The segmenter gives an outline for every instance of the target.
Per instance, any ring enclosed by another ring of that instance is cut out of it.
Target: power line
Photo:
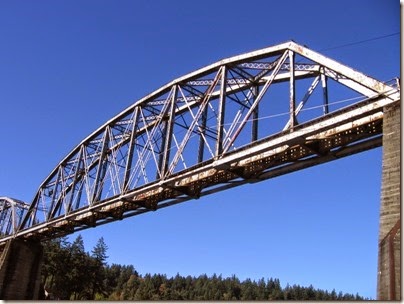
[[[354,42],[340,45],[323,49],[319,51],[327,51],[335,49],[337,49],[349,46],[360,44],[373,41],[382,39],[386,38],[400,34],[400,32],[397,32],[393,33],[381,36],[371,38]]]

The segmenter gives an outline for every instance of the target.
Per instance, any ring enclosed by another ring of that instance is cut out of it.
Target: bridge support
[[[400,124],[401,114],[400,103],[397,103],[384,109],[383,133],[383,151],[382,180],[380,212],[379,237],[378,270],[377,300],[401,300],[401,217],[400,213],[401,205],[401,183],[400,179],[401,157],[400,153],[401,149],[400,143],[401,123]]]
[[[0,299],[5,300],[35,300],[40,298],[43,291],[41,289],[41,278],[40,273],[42,263],[43,251],[42,245],[37,241],[25,241],[16,239],[12,239],[6,245],[0,259]]]

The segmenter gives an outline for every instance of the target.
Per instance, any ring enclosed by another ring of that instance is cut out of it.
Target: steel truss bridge
[[[398,79],[384,83],[291,41],[222,60],[174,80],[138,101],[107,122],[77,145],[55,168],[40,186],[30,204],[7,197],[0,197],[0,247],[12,238],[39,239],[54,238],[113,221],[155,210],[247,183],[253,183],[371,149],[382,145],[383,108],[400,101],[400,88]]]

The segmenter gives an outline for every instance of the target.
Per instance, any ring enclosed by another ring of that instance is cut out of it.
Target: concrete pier
[[[3,251],[0,260],[0,299],[5,300],[36,300],[40,298],[43,291],[41,288],[41,277],[40,275],[42,263],[43,251],[42,245],[38,242],[34,241],[26,241],[14,239],[8,242]]]
[[[401,106],[399,102],[392,106],[384,108],[383,133],[383,151],[382,180],[380,210],[379,239],[378,272],[377,300],[401,300],[401,195],[401,182],[400,178],[401,160]]]

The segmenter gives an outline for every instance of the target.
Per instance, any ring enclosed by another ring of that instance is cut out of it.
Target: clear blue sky
[[[292,39],[384,82],[400,75],[400,34],[338,48],[331,48],[400,32],[400,4],[398,0],[278,1],[258,0],[150,1],[102,1],[8,1],[0,0],[0,144],[0,196],[9,196],[30,202],[40,184],[61,159],[83,139],[106,121],[137,100],[175,78],[226,57],[280,43]],[[81,232],[89,252],[100,237],[104,237],[108,247],[109,263],[133,264],[140,273],[164,273],[171,277],[178,272],[182,275],[219,274],[226,276],[236,274],[240,279],[279,278],[284,287],[287,283],[352,293],[376,298],[378,221],[381,179],[381,147],[371,151],[260,183],[226,191],[204,198]]]

